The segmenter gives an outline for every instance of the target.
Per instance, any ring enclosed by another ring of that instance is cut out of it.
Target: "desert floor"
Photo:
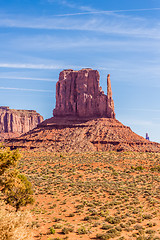
[[[32,225],[35,240],[58,240],[63,239],[76,240],[83,239],[87,240],[92,239],[117,239],[121,240],[126,239],[135,239],[139,240],[148,239],[152,239],[156,240],[160,239],[160,153],[141,153],[125,152],[121,153],[113,152],[108,152],[68,153],[63,153],[28,151],[22,151],[22,158],[19,165],[20,171],[24,173],[32,183],[35,196],[35,203],[27,207],[31,212],[33,216]]]

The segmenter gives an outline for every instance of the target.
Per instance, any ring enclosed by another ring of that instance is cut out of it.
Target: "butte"
[[[99,85],[99,71],[88,68],[76,71],[70,69],[62,71],[59,76],[59,79],[56,85],[56,105],[53,111],[53,117],[42,122],[35,128],[19,137],[8,140],[6,144],[12,148],[23,148],[39,150],[44,149],[50,151],[78,152],[93,151],[126,151],[149,152],[160,152],[160,144],[149,141],[133,132],[129,127],[125,126],[115,118],[114,106],[114,102],[112,98],[110,75],[107,76],[107,94],[106,96]]]

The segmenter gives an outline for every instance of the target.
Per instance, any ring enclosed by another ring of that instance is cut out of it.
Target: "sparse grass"
[[[160,214],[159,215],[160,204],[159,200],[160,192],[159,186],[160,178],[160,174],[158,166],[160,166],[160,153],[139,153],[127,152],[123,153],[109,152],[74,153],[70,154],[62,153],[28,151],[23,153],[23,158],[20,163],[19,167],[22,172],[26,174],[32,183],[34,188],[36,201],[31,210],[35,217],[36,224],[39,227],[35,229],[35,240],[60,239],[80,239],[85,240],[94,239],[113,239],[117,240],[134,239],[156,239],[160,238],[159,220]],[[54,238],[47,231],[52,227],[55,231]]]

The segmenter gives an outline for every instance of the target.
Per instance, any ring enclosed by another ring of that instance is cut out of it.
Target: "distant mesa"
[[[43,117],[40,114],[33,110],[19,110],[11,109],[7,106],[1,106],[0,109],[0,138],[1,140],[7,138],[9,138],[15,136],[19,136],[24,133],[25,133],[34,128],[43,121]]]
[[[149,152],[160,152],[160,144],[149,141],[135,133],[128,127],[119,122],[115,117],[114,104],[111,87],[110,75],[107,76],[107,94],[106,96],[99,85],[99,79],[100,77],[98,71],[87,68],[79,71],[75,71],[70,69],[60,72],[59,79],[56,86],[56,105],[53,111],[53,117],[42,122],[35,128],[17,138],[13,138],[7,141],[6,140],[6,145],[11,147],[12,149],[20,147],[30,149],[51,151],[64,152],[108,151],[126,151]]]

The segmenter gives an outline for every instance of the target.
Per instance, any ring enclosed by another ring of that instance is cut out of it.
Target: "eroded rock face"
[[[9,109],[9,107],[0,107],[0,133],[17,133],[21,134],[25,133],[34,128],[40,123],[43,121],[43,117],[35,111],[33,110],[21,110]]]
[[[84,118],[100,117],[115,118],[114,107],[114,103],[112,98],[111,89],[111,83],[109,86],[109,91],[108,89],[109,96],[107,97],[104,93],[99,85],[99,80],[100,78],[98,70],[87,69],[83,69],[79,71],[76,71],[69,69],[61,72],[59,76],[59,80],[56,85],[56,106],[52,113],[56,117],[66,117],[68,116]]]

